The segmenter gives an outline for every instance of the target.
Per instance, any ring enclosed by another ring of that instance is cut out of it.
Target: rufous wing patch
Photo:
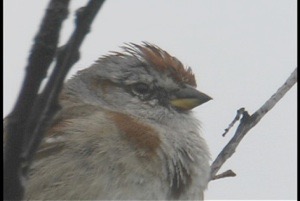
[[[136,147],[140,149],[144,149],[145,150],[151,154],[155,154],[156,149],[157,149],[160,144],[160,139],[157,132],[150,126],[135,119],[125,114],[116,112],[111,112],[111,111],[107,113],[110,118],[116,125],[121,132],[127,139],[130,142]]]

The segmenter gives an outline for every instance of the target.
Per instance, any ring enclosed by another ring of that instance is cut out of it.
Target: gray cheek
[[[153,107],[157,105],[158,104],[158,100],[157,99],[153,99],[153,100],[148,101],[148,104]]]

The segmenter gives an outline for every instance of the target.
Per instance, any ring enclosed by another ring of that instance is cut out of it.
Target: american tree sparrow
[[[191,113],[191,109],[206,102],[212,98],[196,90],[195,78],[190,68],[185,68],[180,61],[155,45],[144,43],[142,45],[130,44],[123,47],[123,53],[115,52],[98,60],[90,67],[79,72],[65,84],[60,97],[60,101],[62,108],[51,124],[43,141],[38,150],[31,172],[26,194],[26,199],[77,200],[83,199],[112,200],[177,200],[202,200],[209,178],[210,173],[208,148],[199,131],[199,123]]]

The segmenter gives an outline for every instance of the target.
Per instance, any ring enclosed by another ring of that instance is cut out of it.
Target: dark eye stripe
[[[150,89],[148,85],[144,83],[137,83],[133,85],[132,88],[134,91],[140,94],[146,94],[150,92]]]
[[[147,84],[140,82],[138,83],[136,83],[129,86],[130,88],[130,92],[134,95],[138,97],[142,100],[149,100],[154,97],[153,96],[154,90]]]

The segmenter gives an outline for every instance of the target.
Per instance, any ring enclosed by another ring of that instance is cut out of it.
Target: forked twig
[[[26,75],[16,104],[12,112],[6,119],[6,124],[4,140],[5,140],[4,159],[4,200],[22,200],[25,189],[24,185],[26,181],[27,174],[31,161],[38,146],[43,137],[47,125],[59,108],[57,99],[62,87],[65,76],[71,67],[79,58],[79,48],[90,28],[92,22],[105,0],[90,0],[86,6],[77,11],[76,28],[66,45],[57,53],[57,47],[59,34],[63,20],[67,17],[69,0],[51,0],[48,6],[40,28],[35,39],[26,69]],[[57,54],[56,65],[45,88],[41,94],[37,94],[42,81],[45,77],[48,69],[54,58]]]
[[[217,173],[225,162],[232,156],[240,142],[250,129],[254,127],[263,117],[266,113],[272,109],[287,92],[297,81],[297,67],[286,81],[277,91],[277,92],[268,99],[254,114],[250,115],[244,111],[243,114],[243,118],[242,118],[238,127],[233,137],[223,149],[217,157],[213,162],[211,166],[211,180],[213,180],[217,177],[220,177],[215,175],[217,174]]]

